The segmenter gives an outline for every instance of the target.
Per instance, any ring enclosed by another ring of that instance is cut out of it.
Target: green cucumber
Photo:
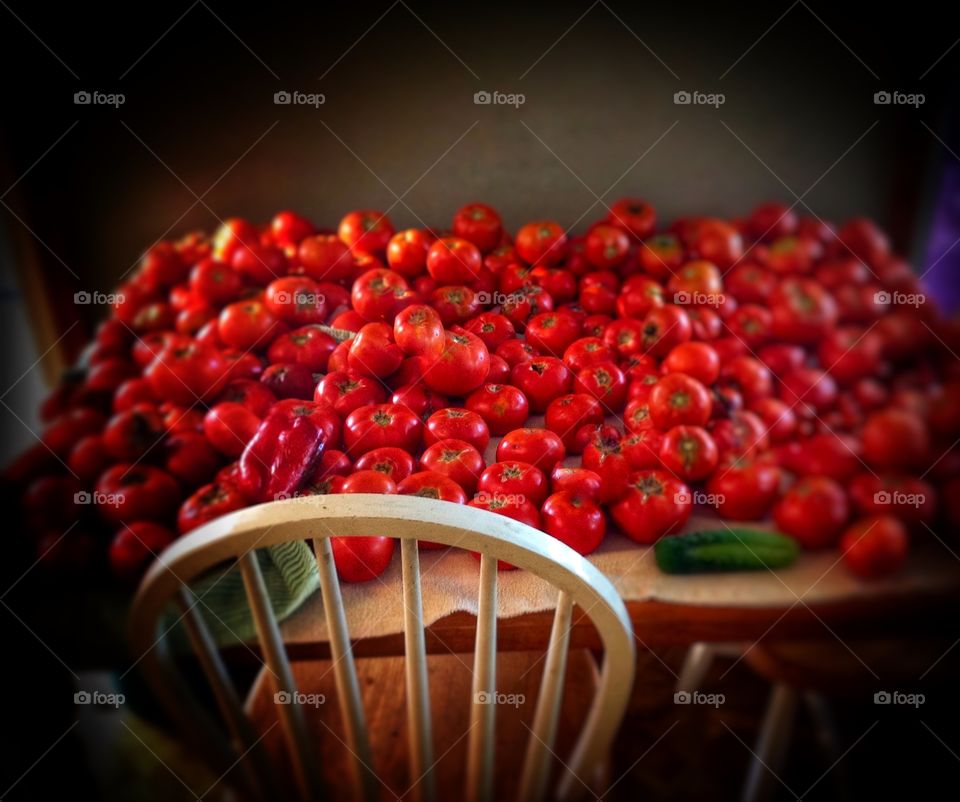
[[[670,574],[681,574],[783,568],[793,563],[799,551],[798,542],[780,533],[744,528],[731,528],[700,531],[682,535],[664,537],[657,542],[654,548],[656,561],[661,570]]]

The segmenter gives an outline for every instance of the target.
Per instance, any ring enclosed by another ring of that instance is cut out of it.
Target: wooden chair
[[[290,499],[241,510],[211,522],[171,545],[151,568],[138,590],[131,616],[130,639],[149,684],[186,735],[207,752],[216,765],[242,771],[242,789],[253,798],[277,798],[276,766],[268,759],[187,584],[217,566],[239,564],[262,653],[276,692],[293,703],[275,705],[299,796],[304,799],[326,799],[315,748],[307,734],[306,707],[299,705],[297,685],[264,584],[255,549],[295,540],[312,541],[317,560],[337,694],[343,716],[344,748],[349,754],[355,799],[372,800],[378,795],[364,710],[329,538],[387,534],[400,539],[403,587],[396,589],[405,609],[405,685],[409,773],[416,783],[410,795],[423,800],[435,800],[434,757],[417,538],[480,552],[479,595],[465,779],[457,795],[476,801],[493,799],[496,704],[477,703],[497,695],[497,561],[503,560],[542,577],[558,590],[556,610],[519,783],[519,800],[541,799],[548,792],[574,605],[591,619],[605,650],[596,691],[569,758],[563,756],[555,797],[572,800],[584,792],[604,759],[627,706],[632,687],[635,658],[632,630],[625,606],[609,581],[589,562],[557,540],[516,521],[478,509],[423,498],[358,494]],[[179,606],[193,651],[209,683],[223,726],[208,716],[176,666],[170,645],[159,628],[171,601]]]

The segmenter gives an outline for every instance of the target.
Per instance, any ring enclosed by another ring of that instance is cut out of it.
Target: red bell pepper
[[[326,433],[313,417],[293,413],[287,409],[274,409],[262,422],[240,456],[237,487],[252,501],[265,502],[291,496],[306,482],[322,455],[327,441]]]

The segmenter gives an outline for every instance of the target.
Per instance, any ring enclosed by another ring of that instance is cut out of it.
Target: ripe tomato
[[[752,412],[737,409],[727,412],[728,416],[712,420],[708,425],[708,429],[715,442],[721,456],[728,457],[763,453],[769,446],[767,428],[762,420]]]
[[[375,449],[364,454],[356,461],[355,467],[356,471],[374,471],[382,473],[397,483],[408,477],[414,471],[414,458],[407,452],[397,447],[385,447]],[[363,491],[367,492],[387,492],[385,491]],[[341,492],[351,492],[345,490]]]
[[[175,534],[165,526],[149,521],[135,521],[123,526],[114,536],[109,546],[108,557],[111,571],[116,578],[123,582],[132,583],[139,579],[156,556],[175,540]]]
[[[495,351],[499,346],[515,337],[515,329],[510,320],[502,315],[491,312],[485,312],[475,317],[465,325],[466,330],[480,338],[491,352]]]
[[[432,307],[422,304],[415,304],[399,312],[394,321],[393,336],[396,343],[406,355],[426,357],[430,360],[438,358],[443,350],[444,330],[440,317]]]
[[[300,242],[297,253],[297,261],[299,265],[296,271],[319,281],[334,282],[349,278],[354,274],[354,259],[347,244],[333,234],[319,234],[314,236],[308,236]]]
[[[834,299],[821,285],[810,279],[789,277],[781,281],[771,293],[769,301],[772,313],[771,330],[774,337],[789,342],[807,345],[818,343],[837,322],[838,312]]]
[[[840,547],[846,567],[854,574],[865,579],[881,578],[897,573],[902,567],[907,555],[909,544],[906,529],[896,518],[886,515],[882,515],[858,520],[845,530],[840,540]]]
[[[628,253],[630,242],[625,230],[617,225],[607,225],[601,224],[593,227],[587,235],[584,250],[584,254],[588,262],[596,268],[602,270],[615,268],[622,264]]]
[[[89,485],[112,464],[113,458],[108,452],[100,435],[86,435],[77,441],[69,453],[67,464],[69,468],[79,479],[82,483]]]
[[[831,375],[817,368],[801,367],[792,370],[781,377],[780,397],[791,408],[808,417],[824,412],[833,406],[837,397],[837,386]]]
[[[577,340],[566,349],[563,354],[563,361],[574,374],[586,368],[599,365],[616,363],[616,355],[612,348],[608,347],[601,339],[594,337],[585,337]]]
[[[540,221],[526,224],[517,233],[515,243],[517,254],[528,264],[543,264],[548,266],[553,265],[562,260],[565,255],[567,243],[566,233],[558,223],[551,221]]]
[[[177,521],[178,533],[184,534],[216,518],[246,506],[247,502],[236,487],[231,482],[219,480],[200,488],[182,504],[178,512]]]
[[[120,463],[110,468],[98,478],[94,498],[99,515],[107,522],[121,524],[126,521],[142,520],[165,521],[170,519],[180,500],[180,489],[178,484],[167,472],[148,465]]]
[[[631,198],[623,198],[614,203],[610,210],[607,218],[610,223],[625,229],[636,239],[642,239],[649,236],[653,231],[656,225],[656,214],[654,208],[648,203],[642,200]]]
[[[474,446],[463,440],[450,438],[437,441],[426,449],[420,459],[420,465],[424,471],[431,471],[451,479],[468,494],[473,494],[485,466],[483,456]]]
[[[604,412],[602,404],[593,396],[582,393],[561,396],[553,400],[548,406],[545,416],[545,425],[548,430],[558,435],[565,448],[574,453],[577,431],[586,424],[603,424]]]
[[[350,212],[340,221],[337,232],[340,239],[355,252],[364,252],[374,254],[382,254],[394,232],[394,227],[384,213],[376,211],[362,210]]]
[[[484,468],[477,485],[478,490],[490,495],[506,496],[526,500],[537,506],[541,504],[548,494],[548,483],[543,471],[531,464],[520,461],[501,461]]]
[[[773,378],[770,370],[761,362],[753,357],[741,354],[728,359],[721,367],[721,382],[724,386],[736,389],[748,404],[772,395],[773,389]]]
[[[525,332],[526,340],[541,353],[556,355],[562,354],[575,342],[580,338],[580,325],[576,318],[569,314],[562,312],[544,312],[534,316],[527,321]]]
[[[629,463],[621,448],[620,433],[612,427],[601,427],[583,448],[582,463],[583,468],[594,471],[600,478],[601,482],[598,499],[602,504],[608,504],[618,499],[624,494],[630,470]]]
[[[396,234],[391,238],[387,246],[386,255],[387,262],[390,268],[409,279],[417,278],[426,272],[427,253],[436,239],[431,233],[418,229],[407,229]]]
[[[393,330],[388,324],[380,322],[366,324],[352,339],[347,361],[349,370],[357,375],[382,378],[393,374],[400,366],[404,358],[404,353],[397,344],[393,342]]]
[[[139,459],[160,442],[165,430],[162,416],[154,405],[142,402],[131,409],[114,415],[107,423],[102,434],[103,444],[110,455],[117,461],[133,462]]]
[[[466,408],[478,414],[484,419],[493,435],[502,436],[525,423],[529,415],[529,404],[522,391],[510,385],[492,384],[485,384],[470,395],[465,402]]]
[[[781,476],[779,468],[771,462],[747,457],[733,457],[723,462],[710,477],[706,485],[706,492],[715,497],[718,514],[725,519],[740,521],[762,520],[766,517],[778,494]]]
[[[227,378],[224,358],[217,349],[195,343],[185,344],[174,343],[162,349],[144,371],[144,376],[149,382],[156,397],[184,406],[191,406],[199,400],[208,400],[217,396]]]
[[[649,275],[657,279],[664,279],[673,274],[681,265],[685,255],[683,247],[679,240],[674,234],[662,233],[646,239],[640,244],[637,255],[641,268]]]
[[[395,546],[393,538],[379,536],[368,536],[364,537],[330,537],[330,543],[338,576],[342,582],[363,582],[375,579],[385,572],[392,558]]]
[[[670,429],[663,435],[659,455],[663,466],[683,480],[696,481],[704,479],[710,475],[718,464],[719,454],[716,444],[710,434],[699,426],[679,425]]]
[[[727,269],[743,256],[743,246],[742,239],[738,231],[731,225],[725,221],[714,219],[702,219],[691,226],[690,234],[687,243],[690,249],[698,255],[700,259],[708,260],[722,269]]]
[[[475,447],[480,453],[484,453],[490,438],[489,428],[485,420],[476,412],[461,408],[447,407],[434,413],[427,419],[424,435],[425,444],[429,446],[442,440],[453,439],[465,441]]]
[[[344,423],[343,435],[347,453],[353,458],[375,449],[390,446],[413,452],[419,444],[423,431],[423,425],[419,418],[406,407],[396,404],[379,404],[360,407],[349,414]]]
[[[471,242],[457,237],[445,237],[437,240],[431,245],[426,258],[426,264],[429,275],[439,283],[445,285],[469,283],[478,277],[482,262],[480,250]]]
[[[643,319],[643,349],[648,353],[658,357],[664,357],[676,346],[690,340],[692,336],[692,327],[690,319],[685,310],[675,305],[666,305],[662,307],[651,309]]]
[[[326,298],[320,289],[319,284],[312,279],[304,276],[287,276],[272,281],[267,287],[264,298],[267,309],[276,317],[294,326],[325,323],[329,315]]]
[[[339,492],[346,494],[361,493],[384,494],[396,494],[397,490],[396,483],[387,473],[373,469],[359,470],[345,478],[340,486]]]
[[[498,445],[496,455],[497,461],[519,461],[531,464],[545,472],[551,471],[556,464],[564,459],[565,449],[561,438],[552,431],[525,428],[521,428],[508,433]]]
[[[541,508],[542,524],[546,532],[583,555],[591,554],[602,542],[606,529],[605,516],[599,506],[588,497],[575,494],[569,491],[559,491],[548,497]]]
[[[600,492],[601,478],[596,472],[585,468],[570,468],[558,463],[554,468],[550,476],[552,492],[568,491],[575,495],[597,501]]]
[[[412,474],[398,484],[398,494],[403,495],[409,495],[446,501],[461,504],[465,504],[467,500],[467,494],[455,481],[434,471],[425,470]],[[427,547],[444,548],[438,544],[431,544]],[[426,545],[428,541],[420,541],[421,545]]]
[[[260,423],[260,418],[243,404],[228,401],[217,404],[208,411],[203,420],[204,433],[208,441],[221,453],[232,458],[239,457],[247,443],[252,437]]]
[[[781,443],[789,439],[797,429],[797,419],[792,409],[784,402],[779,399],[771,398],[761,398],[751,403],[750,411],[756,414],[761,420],[770,440],[774,443]]]
[[[632,432],[620,442],[621,450],[626,459],[631,471],[645,470],[662,467],[660,453],[663,437],[663,433],[656,429],[649,428]]]
[[[288,331],[287,326],[271,312],[264,302],[256,300],[250,300],[233,303],[225,307],[219,316],[217,330],[219,337],[224,344],[244,351],[251,350],[265,351],[272,341],[279,335]]]
[[[909,526],[920,522],[932,523],[937,507],[937,493],[927,481],[912,477],[892,474],[878,477],[871,473],[862,473],[849,481],[849,490],[851,501],[858,512],[865,516],[892,515]]]
[[[234,252],[229,262],[233,269],[246,276],[249,280],[258,285],[268,284],[271,280],[281,277],[287,272],[288,263],[284,252],[278,248],[267,245],[253,244],[255,245],[241,245]]]
[[[698,380],[681,373],[672,373],[661,378],[650,391],[649,402],[650,418],[656,427],[664,430],[679,425],[705,426],[710,417],[712,404],[709,392]]]
[[[383,268],[374,268],[365,272],[356,279],[351,290],[351,302],[354,309],[365,321],[392,321],[396,314],[411,300],[410,291],[406,281],[399,273]]]
[[[477,295],[470,287],[459,285],[450,285],[436,288],[430,295],[430,303],[440,317],[445,326],[464,323],[477,314],[480,310],[480,305]]]
[[[921,468],[930,456],[930,437],[924,421],[916,414],[901,409],[885,409],[869,414],[862,429],[863,457],[871,464],[884,469],[910,469]]]
[[[710,345],[700,342],[687,342],[676,346],[668,353],[663,363],[663,370],[668,373],[681,373],[690,376],[708,386],[713,384],[719,376],[720,370],[720,360],[715,350]]]
[[[334,371],[323,377],[315,388],[313,397],[315,401],[323,401],[329,404],[341,417],[345,417],[357,409],[368,405],[381,404],[386,400],[386,394],[381,384],[375,379],[344,371]]]
[[[689,518],[692,508],[692,496],[689,489],[684,483],[662,470],[648,470],[634,473],[629,476],[626,494],[610,508],[610,514],[622,532],[639,543],[651,544],[664,535],[678,533]]]
[[[545,412],[551,402],[562,395],[569,393],[572,386],[572,374],[563,361],[557,358],[548,356],[536,358],[528,362],[523,362],[512,368],[509,381],[527,397],[531,411],[539,413]]]
[[[278,337],[272,342],[267,352],[268,361],[272,363],[300,363],[314,372],[322,372],[326,371],[330,355],[337,346],[338,342],[317,327],[305,326]]]
[[[196,264],[190,272],[189,282],[192,292],[214,306],[219,306],[236,300],[242,292],[244,283],[241,274],[227,265],[208,257]]]
[[[849,505],[843,488],[834,480],[824,477],[804,477],[794,484],[773,508],[773,517],[778,529],[798,540],[804,548],[813,549],[828,547],[835,543],[849,517]]]
[[[473,203],[462,207],[455,215],[453,221],[453,230],[456,236],[468,241],[484,253],[492,251],[501,241],[503,237],[502,219],[492,207],[479,203]]]
[[[431,390],[446,395],[463,397],[479,387],[486,379],[489,369],[489,352],[481,339],[465,330],[445,331],[442,351],[423,376],[423,381]]]

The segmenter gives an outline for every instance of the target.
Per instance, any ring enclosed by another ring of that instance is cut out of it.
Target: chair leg
[[[835,767],[830,774],[837,800],[847,800],[852,798],[851,789],[848,776],[843,763],[840,759],[843,753],[836,725],[831,708],[827,700],[822,694],[811,691],[804,694],[803,699],[813,722],[818,743],[825,756],[828,765]]]
[[[752,758],[750,762],[742,795],[743,802],[763,802],[772,798],[774,789],[780,782],[777,777],[783,765],[793,728],[799,694],[796,689],[784,683],[776,683],[772,689]]]
[[[675,689],[676,693],[692,693],[699,689],[712,664],[715,655],[714,648],[711,644],[704,642],[696,642],[688,649]]]

